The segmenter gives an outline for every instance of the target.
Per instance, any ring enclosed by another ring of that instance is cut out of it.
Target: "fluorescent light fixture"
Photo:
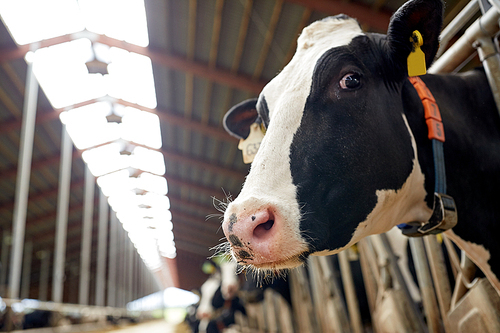
[[[8,28],[13,38],[17,44],[22,45],[39,41],[50,38],[82,31],[85,27],[82,19],[77,1],[73,0],[2,0],[0,3],[0,14],[5,24]]]
[[[122,124],[121,122],[122,129],[122,133],[121,135],[124,140],[130,141],[156,149],[161,148],[162,144],[160,122],[158,115],[127,106],[123,111]]]
[[[101,176],[97,179],[97,183],[101,188],[104,194],[108,197],[127,192],[132,192],[135,190],[152,192],[161,195],[167,194],[168,188],[166,179],[163,177],[144,172],[139,175],[139,177],[130,177],[128,170],[121,170]]]
[[[97,182],[104,194],[104,195],[108,197],[121,193],[131,192],[133,189],[133,178],[130,177],[128,170],[124,169],[118,171],[107,174],[97,178]]]
[[[102,57],[112,62],[108,65],[108,75],[89,74],[85,63],[94,58],[91,41],[85,37],[76,40],[36,50],[33,58],[35,74],[41,86],[54,108],[61,108],[108,95],[112,97],[151,108],[156,108],[156,98],[151,59],[145,56],[130,52],[114,47],[107,51],[101,50]],[[145,117],[149,120],[141,120],[141,126],[155,121]],[[152,141],[158,146],[158,138],[156,137]],[[138,116],[131,115],[132,120]]]
[[[95,148],[87,150],[82,153],[82,157],[87,164],[92,174],[96,177],[122,169],[125,169],[130,166],[130,157],[127,155],[120,155],[123,145],[119,142],[115,142]]]
[[[161,195],[166,195],[168,190],[167,185],[167,181],[164,177],[158,176],[145,172],[141,173],[138,178],[130,177],[128,170],[120,170],[97,178],[97,183],[101,188],[105,196],[109,197],[111,196],[120,195],[120,193],[133,193],[134,190],[152,192]]]
[[[84,20],[86,28],[90,31],[141,46],[148,46],[149,42],[148,35],[145,9],[143,0],[79,0],[80,7]]]
[[[37,50],[34,55],[34,72],[41,86],[52,105],[56,108],[60,108],[107,95],[106,83],[101,74],[89,74],[85,62],[92,57],[91,44],[89,39],[83,38],[72,41]]]
[[[159,117],[155,114],[129,107],[121,108],[120,105],[113,105],[109,102],[97,102],[92,104],[62,112],[60,116],[61,121],[65,124],[70,135],[76,147],[81,150],[87,149],[102,144],[120,139],[133,142],[153,148],[158,149],[162,147],[161,133]],[[108,121],[107,116],[114,114],[121,122]]]
[[[143,0],[78,0],[23,0],[1,0],[0,5],[0,14],[16,43],[22,45],[81,31],[85,29],[100,34],[141,46],[148,46],[149,42],[145,9]]]
[[[157,151],[138,146],[134,148],[132,155],[130,155],[131,160],[130,165],[131,167],[158,175],[162,175],[165,174],[165,164],[163,154]]]
[[[151,59],[149,57],[130,52],[113,46],[109,51],[111,62],[108,66],[109,77],[108,88],[109,86],[108,94],[113,97],[151,108],[156,108],[156,98]]]
[[[142,172],[137,179],[138,183],[137,184],[137,188],[143,189],[143,190],[161,195],[166,195],[168,192],[168,187],[166,178],[156,175],[150,174],[152,173]]]
[[[122,153],[126,150],[126,142],[118,141],[87,150],[82,153],[83,160],[87,163],[92,174],[97,177],[123,169],[129,168],[129,167],[149,172],[158,175],[163,175],[165,172],[165,165],[162,153],[142,147],[134,147],[130,155]]]
[[[75,145],[78,149],[82,150],[105,143],[117,140],[120,138],[121,129],[119,124],[107,121],[106,117],[111,111],[111,104],[107,102],[99,102],[60,113],[60,120],[64,123]]]
[[[135,195],[130,192],[126,192],[125,194],[109,197],[108,201],[113,209],[117,214],[118,218],[126,230],[131,231],[131,229],[138,228],[142,229],[147,228],[158,231],[157,235],[161,235],[161,233],[171,232],[173,228],[172,219],[172,215],[168,208],[169,207],[163,203],[168,202],[168,198],[166,196],[162,196],[165,200],[160,201],[161,205],[149,206],[152,208],[145,208],[143,204],[144,195]]]

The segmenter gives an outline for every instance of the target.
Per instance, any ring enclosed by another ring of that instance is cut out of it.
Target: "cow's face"
[[[241,192],[225,211],[223,229],[232,248],[233,255],[240,264],[266,269],[290,268],[301,264],[308,254],[321,254],[338,252],[367,235],[386,231],[396,224],[407,221],[423,221],[431,215],[425,201],[424,177],[419,166],[412,132],[405,117],[401,90],[406,74],[392,73],[398,67],[391,64],[391,45],[386,36],[363,34],[356,21],[344,15],[316,22],[305,29],[298,41],[297,52],[289,64],[264,88],[258,100],[249,106],[255,109],[268,129]]]

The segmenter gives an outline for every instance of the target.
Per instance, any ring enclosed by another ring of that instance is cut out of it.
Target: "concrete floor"
[[[142,323],[129,326],[99,331],[94,331],[92,332],[101,333],[109,332],[116,333],[169,333],[177,333],[186,332],[181,326],[168,323],[168,322],[162,319]]]

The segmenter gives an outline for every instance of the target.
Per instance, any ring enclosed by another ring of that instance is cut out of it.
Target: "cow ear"
[[[391,18],[387,34],[388,38],[389,52],[391,61],[398,68],[394,68],[400,73],[404,73],[407,77],[407,60],[408,56],[412,50],[412,44],[410,39],[414,31],[418,30],[422,36],[423,40],[423,44],[421,48],[425,55],[427,69],[430,66],[434,58],[439,47],[439,36],[441,31],[443,18],[443,5],[442,0],[410,0],[398,9]]]
[[[245,139],[249,136],[250,132],[250,126],[258,120],[258,114],[256,108],[257,98],[244,101],[232,107],[225,115],[223,121],[223,125],[225,130],[230,134],[235,137],[239,139]]]

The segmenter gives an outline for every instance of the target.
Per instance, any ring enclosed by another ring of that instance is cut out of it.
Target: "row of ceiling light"
[[[151,109],[156,107],[156,97],[151,60],[145,56],[95,42],[96,33],[142,46],[149,45],[144,0],[52,0],[48,1],[30,0],[0,0],[0,15],[17,44],[35,43],[41,40],[69,34],[74,36],[72,41],[36,50],[26,55],[26,60],[32,62],[35,75],[51,104],[56,108],[67,108],[78,103],[95,100],[92,104],[62,112],[60,118],[78,149],[83,150],[82,156],[114,211],[149,269],[160,268],[161,256],[174,258],[176,254],[166,180],[163,154],[158,151],[162,145],[159,117],[153,113],[121,105],[116,101],[121,100]]]

